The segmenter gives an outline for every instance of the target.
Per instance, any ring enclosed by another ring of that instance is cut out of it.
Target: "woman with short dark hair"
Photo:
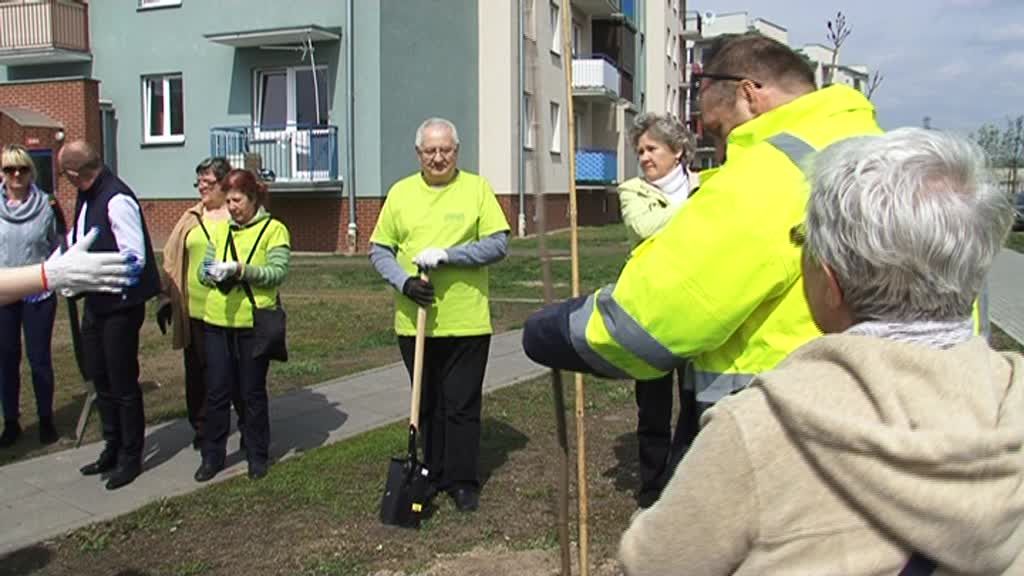
[[[290,254],[290,236],[287,228],[267,212],[268,193],[265,185],[250,171],[235,169],[221,181],[231,219],[208,228],[211,238],[203,265],[199,268],[199,281],[212,287],[207,297],[204,316],[205,330],[204,335],[207,366],[207,416],[202,448],[202,463],[195,475],[196,481],[205,482],[212,478],[224,467],[232,390],[240,390],[245,411],[241,432],[245,445],[249,478],[256,480],[266,476],[269,464],[270,424],[266,378],[269,367],[269,357],[257,353],[253,327],[256,308],[271,309],[279,305],[279,287],[287,277]]]
[[[208,227],[218,222],[226,221],[229,217],[221,182],[232,168],[227,160],[221,157],[212,157],[204,160],[195,168],[196,180],[194,184],[200,196],[199,202],[184,212],[172,230],[165,244],[163,266],[161,271],[162,291],[157,316],[158,325],[163,333],[171,325],[173,349],[182,349],[185,372],[185,391],[188,419],[193,429],[193,448],[198,450],[202,444],[206,396],[205,373],[206,362],[203,342],[205,303],[210,288],[200,283],[198,271],[210,242]],[[240,397],[236,397],[235,405],[241,419]]]

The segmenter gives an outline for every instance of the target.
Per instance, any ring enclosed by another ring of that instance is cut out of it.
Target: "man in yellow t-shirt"
[[[395,288],[395,328],[403,358],[411,377],[414,356],[417,307],[422,306],[428,310],[420,422],[424,445],[424,455],[433,491],[448,491],[460,511],[474,511],[479,505],[478,471],[482,386],[489,348],[491,329],[488,297],[489,285],[487,265],[501,260],[506,254],[509,226],[490,185],[483,177],[457,169],[459,140],[456,128],[448,119],[429,118],[416,131],[415,147],[422,170],[395,183],[389,191],[370,241],[370,260],[383,278]],[[419,278],[417,268],[429,271],[429,282]]]

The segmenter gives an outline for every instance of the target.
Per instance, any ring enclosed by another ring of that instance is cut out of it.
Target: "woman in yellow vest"
[[[623,182],[618,190],[623,220],[635,245],[659,231],[684,204],[697,183],[697,177],[686,168],[696,151],[693,137],[677,119],[667,114],[646,113],[637,117],[630,132],[630,139],[636,151],[643,175]],[[656,501],[685,450],[697,433],[695,393],[684,394],[683,386],[683,371],[679,369],[679,387],[680,407],[674,436],[672,427],[673,373],[650,380],[636,380],[635,394],[638,411],[637,433],[641,483],[637,498],[639,505],[645,508]]]
[[[265,208],[268,198],[267,188],[252,172],[235,169],[222,182],[231,219],[208,227],[211,239],[203,265],[198,270],[200,282],[217,288],[208,294],[203,321],[206,325],[204,335],[207,360],[207,401],[201,465],[194,475],[198,482],[209,481],[224,467],[233,387],[240,390],[246,412],[241,432],[245,445],[249,477],[255,481],[266,475],[269,462],[270,427],[266,379],[270,359],[265,355],[257,355],[254,350],[253,309],[275,309],[279,300],[278,288],[287,276],[290,253],[290,235],[284,224],[272,218]]]
[[[201,200],[182,214],[165,243],[163,265],[161,272],[162,293],[156,318],[161,332],[165,334],[169,324],[172,335],[172,349],[182,349],[185,372],[185,392],[188,420],[194,431],[193,449],[201,449],[205,411],[206,393],[205,374],[206,364],[203,340],[206,299],[211,288],[199,282],[198,269],[203,262],[210,239],[207,226],[229,219],[224,192],[219,185],[232,168],[224,157],[210,157],[197,164],[195,185]],[[233,400],[241,418],[243,410],[237,394]]]

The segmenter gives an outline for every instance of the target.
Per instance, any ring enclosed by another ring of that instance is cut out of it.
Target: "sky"
[[[798,47],[810,43],[827,44],[826,23],[839,9],[844,13],[851,32],[840,52],[840,62],[848,65],[863,64],[885,76],[873,98],[881,125],[886,129],[909,125],[921,126],[924,116],[930,117],[932,127],[968,133],[986,122],[1004,126],[1008,116],[1024,115],[1024,0],[687,0],[687,10],[722,12],[746,11],[753,17],[762,17],[788,29],[790,46]]]

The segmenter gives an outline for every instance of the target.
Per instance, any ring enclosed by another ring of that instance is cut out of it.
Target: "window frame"
[[[549,148],[550,154],[562,154],[561,137],[561,122],[562,110],[561,103],[557,101],[551,101],[549,108],[550,119],[552,128],[552,134]]]
[[[273,132],[289,129],[295,129],[299,127],[297,120],[298,114],[297,106],[298,88],[296,81],[296,73],[304,70],[308,71],[312,68],[306,64],[297,66],[277,66],[253,69],[253,93],[252,124],[258,130]],[[285,72],[285,119],[284,126],[270,125],[270,128],[264,128],[262,113],[264,96],[261,81],[265,74]],[[322,71],[325,81],[318,89],[325,94],[326,109],[321,119],[322,127],[328,126],[331,106],[331,96],[328,84],[329,64],[319,64],[315,67],[317,72]]]
[[[185,100],[183,74],[179,72],[162,74],[150,74],[141,76],[142,100],[142,112],[143,144],[183,144],[186,138]],[[162,120],[161,135],[152,135],[151,117],[152,85],[157,79],[161,82],[163,91],[162,106]],[[170,82],[176,79],[181,83],[182,102],[181,111],[181,134],[175,134],[171,132],[171,97]]]
[[[549,2],[550,20],[550,25],[552,32],[552,40],[550,50],[553,54],[561,56],[562,51],[561,46],[562,25],[561,10],[560,6],[554,2]]]
[[[523,92],[523,113],[525,126],[524,127],[523,148],[527,150],[534,150],[535,146],[535,107],[533,101],[533,95],[527,92]]]

